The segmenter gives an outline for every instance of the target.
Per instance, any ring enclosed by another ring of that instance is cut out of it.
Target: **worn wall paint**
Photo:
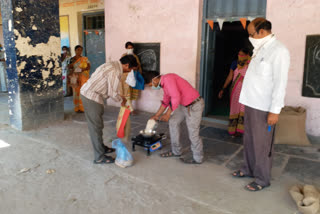
[[[43,7],[47,3],[44,1],[38,1],[39,5],[28,2],[21,2],[19,1],[13,12],[15,19],[14,33],[15,35],[15,45],[18,57],[17,58],[17,71],[21,81],[23,82],[22,87],[22,91],[38,92],[53,87],[59,91],[63,91],[59,84],[49,86],[48,82],[53,81],[60,78],[62,72],[60,66],[59,58],[61,53],[60,48],[60,33],[55,30],[59,28],[59,20],[50,17],[47,15],[57,13],[56,8],[52,8],[46,11],[43,11]],[[31,69],[35,69],[39,72],[30,72]],[[36,87],[40,84],[40,88]]]
[[[15,34],[17,38],[16,43],[16,48],[18,52],[19,50],[20,55],[23,59],[27,58],[28,59],[32,57],[37,57],[38,59],[36,60],[37,64],[43,65],[42,70],[42,79],[32,77],[37,83],[30,81],[29,85],[39,91],[39,87],[47,85],[47,81],[51,79],[51,73],[53,76],[57,76],[61,75],[61,68],[59,64],[60,50],[55,47],[60,46],[60,37],[56,37],[52,36],[49,39],[47,43],[40,43],[34,46],[30,45],[29,44],[31,40],[28,36],[27,38],[22,37],[20,33],[16,30],[14,30],[14,34]],[[24,76],[30,80],[28,77],[30,76],[30,66],[27,68],[28,62],[19,60],[17,62],[17,71],[20,76]],[[34,67],[37,65],[31,65]],[[59,89],[61,92],[62,88]]]
[[[273,31],[276,35],[278,39],[286,45],[290,52],[291,57],[291,61],[288,84],[285,101],[286,105],[297,106],[304,106],[307,110],[307,120],[306,127],[309,134],[320,136],[320,98],[312,98],[302,97],[303,74],[304,70],[305,51],[306,35],[320,34],[320,15],[319,11],[320,5],[320,0],[297,1],[293,0],[267,0],[267,18],[273,23]]]
[[[105,5],[106,49],[106,60],[118,60],[125,51],[125,42],[128,41],[144,43],[151,42],[155,42],[160,43],[160,70],[162,74],[171,73],[176,73],[186,79],[194,86],[196,86],[196,78],[198,46],[199,34],[198,35],[199,15],[199,9],[200,1],[188,0],[181,1],[163,0],[151,0],[147,1],[141,0],[124,0],[120,1],[106,0]],[[160,100],[162,95],[162,91],[153,91],[146,89],[142,94],[137,103],[137,108],[152,112],[156,111],[160,104]],[[109,104],[114,104],[110,100]]]
[[[64,116],[63,109],[62,78],[60,64],[60,43],[59,20],[59,4],[58,0],[53,0],[49,1],[41,0],[36,1],[32,0],[28,1],[16,0],[1,0],[4,28],[5,45],[7,57],[9,88],[9,99],[10,121],[12,126],[19,129],[31,129],[50,122],[63,119]]]

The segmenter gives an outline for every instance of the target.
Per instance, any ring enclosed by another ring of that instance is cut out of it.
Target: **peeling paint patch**
[[[51,61],[50,61],[48,65],[46,66],[49,68],[53,68],[53,65]]]
[[[24,69],[27,63],[24,61],[22,62],[21,62],[19,67],[18,68],[18,72]]]
[[[59,68],[60,69],[55,69],[53,73],[53,75],[56,75],[57,76],[61,74],[61,69]]]
[[[25,0],[2,0],[2,10],[7,12],[3,14],[4,31],[4,35],[6,46],[7,57],[8,84],[8,89],[12,97],[8,99],[10,112],[10,122],[12,126],[22,130],[36,127],[40,124],[44,124],[47,120],[63,119],[63,95],[58,91],[62,89],[62,77],[60,69],[60,43],[59,38],[60,34],[59,27],[59,1]],[[56,76],[52,73],[60,73]],[[56,61],[59,63],[56,68]],[[50,68],[46,67],[50,64]]]
[[[50,86],[51,86],[55,84],[55,81],[52,81],[47,84]]]
[[[43,80],[47,79],[50,75],[50,71],[48,70],[43,70],[42,72],[42,76]],[[46,83],[45,81],[44,83]]]
[[[18,7],[15,9],[17,12],[22,12],[23,11],[22,8]]]
[[[60,39],[59,37],[51,36],[49,39],[48,43],[40,43],[35,46],[29,44],[31,40],[30,37],[22,37],[20,33],[15,29],[14,30],[14,34],[18,37],[16,40],[16,47],[19,52],[20,52],[20,56],[25,56],[28,58],[32,56],[42,56],[43,61],[45,62],[50,61],[50,62],[47,67],[48,69],[53,68],[52,60],[54,63],[55,61],[55,66],[59,69],[55,69],[54,74],[55,75],[61,75],[62,71],[59,65],[59,59],[58,57],[60,53],[60,50],[55,47],[60,47]],[[50,71],[47,71],[43,70],[42,72],[42,76],[43,80],[47,79],[50,75]],[[19,68],[18,73],[21,71]],[[38,62],[41,61],[42,60],[38,60]]]

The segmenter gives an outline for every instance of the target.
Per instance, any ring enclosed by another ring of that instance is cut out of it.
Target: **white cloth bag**
[[[132,70],[131,70],[127,77],[125,82],[130,86],[133,87],[137,86],[136,85],[136,80],[134,75],[134,71]]]

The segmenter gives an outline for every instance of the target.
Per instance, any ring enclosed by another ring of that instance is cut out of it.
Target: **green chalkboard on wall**
[[[320,35],[309,35],[306,39],[305,65],[304,66],[304,78],[303,83],[302,96],[309,97],[316,97],[320,98]]]
[[[134,51],[137,56],[138,56],[141,63],[141,67],[143,72],[146,71],[156,71],[160,73],[160,43],[134,43]]]

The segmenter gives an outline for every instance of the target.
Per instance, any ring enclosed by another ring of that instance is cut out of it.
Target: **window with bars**
[[[96,14],[98,15],[93,15],[85,16],[85,19],[84,26],[86,30],[100,29],[104,29],[105,27],[105,19],[104,14]]]

